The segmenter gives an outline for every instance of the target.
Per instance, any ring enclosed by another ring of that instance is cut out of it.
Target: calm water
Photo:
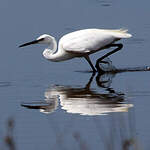
[[[42,50],[46,47],[40,46],[32,46],[20,49],[17,46],[23,43],[30,41],[44,33],[48,33],[54,36],[58,40],[62,35],[77,29],[90,28],[128,28],[129,32],[133,34],[133,38],[121,41],[124,45],[124,49],[110,57],[113,63],[118,68],[135,67],[150,66],[150,46],[149,42],[150,34],[149,8],[150,2],[145,0],[143,1],[128,0],[124,1],[114,0],[54,0],[36,1],[30,0],[25,1],[13,0],[15,1],[2,0],[0,4],[1,28],[0,27],[1,43],[0,68],[1,72],[0,77],[0,139],[0,149],[7,149],[6,143],[10,143],[9,138],[12,129],[15,146],[12,150],[31,150],[35,149],[39,150],[43,149],[47,150],[51,149],[56,150],[95,150],[99,149],[104,150],[126,150],[130,149],[139,150],[149,150],[150,146],[150,122],[149,118],[150,110],[149,108],[150,104],[150,72],[126,72],[115,74],[108,74],[91,76],[91,73],[83,73],[89,69],[89,67],[84,59],[75,59],[60,63],[55,63],[49,62],[42,57]],[[93,61],[100,56],[105,53],[105,51],[97,53],[91,57]],[[14,122],[14,126],[9,123],[9,129],[7,129],[7,122],[11,118]]]

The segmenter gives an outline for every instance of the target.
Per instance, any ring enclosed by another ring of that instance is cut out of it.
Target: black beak
[[[45,39],[43,38],[41,39],[32,41],[21,45],[18,47],[22,47],[27,46],[32,44],[36,44],[41,41]]]

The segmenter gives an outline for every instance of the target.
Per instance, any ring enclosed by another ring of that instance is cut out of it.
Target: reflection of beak
[[[27,46],[32,44],[36,44],[44,39],[44,38],[36,40],[20,45],[19,47],[22,47]]]

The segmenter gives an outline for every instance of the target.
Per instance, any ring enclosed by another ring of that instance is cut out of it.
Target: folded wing
[[[91,53],[95,51],[99,50],[112,43],[122,38],[127,38],[131,37],[131,35],[127,33],[126,34],[126,30],[110,30],[92,29],[84,29],[86,30],[81,30],[74,32],[70,33],[66,35],[61,38],[60,43],[61,43],[64,50],[68,52],[76,53],[80,54]]]

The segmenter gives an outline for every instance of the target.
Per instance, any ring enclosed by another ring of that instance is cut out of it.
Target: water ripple
[[[112,5],[112,1],[110,0],[97,0],[97,2],[98,2],[102,5],[100,6],[106,7],[110,7]]]
[[[12,83],[10,82],[5,81],[7,82],[3,81],[1,81],[0,83],[0,87],[8,87],[12,85]]]

